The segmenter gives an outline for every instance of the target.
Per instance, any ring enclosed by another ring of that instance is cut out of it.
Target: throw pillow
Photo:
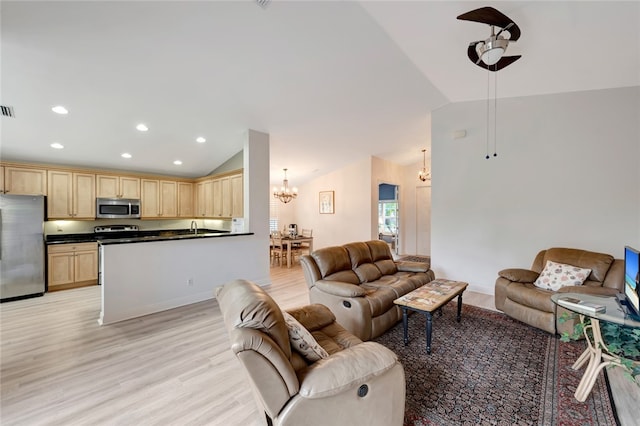
[[[284,311],[283,314],[289,333],[289,337],[292,348],[302,355],[308,362],[315,362],[329,356],[325,349],[320,346],[310,332],[290,314]]]
[[[554,291],[558,291],[561,287],[582,285],[591,272],[591,269],[581,268],[571,265],[553,262],[548,260],[546,263],[545,267],[534,283],[535,286],[545,289]]]

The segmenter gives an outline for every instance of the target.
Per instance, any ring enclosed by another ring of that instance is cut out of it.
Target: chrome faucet
[[[197,222],[194,220],[192,220],[190,227],[190,231],[191,231],[195,234],[199,233],[198,232]]]

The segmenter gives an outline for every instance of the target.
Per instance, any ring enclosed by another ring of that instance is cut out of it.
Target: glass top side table
[[[600,327],[600,320],[626,326],[640,328],[640,322],[632,319],[625,315],[614,296],[599,296],[575,293],[557,293],[550,298],[555,304],[578,314],[583,325],[587,346],[585,350],[572,366],[573,370],[578,370],[588,361],[587,367],[574,395],[578,401],[584,402],[590,393],[601,370],[609,365],[621,367],[620,357],[609,352],[602,338]],[[603,312],[597,312],[594,309],[594,305],[605,307]],[[590,317],[590,324],[585,324],[585,317]],[[592,337],[587,332],[591,330]]]

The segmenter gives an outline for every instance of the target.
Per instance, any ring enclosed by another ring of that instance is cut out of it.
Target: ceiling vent
[[[257,4],[264,9],[266,9],[269,4],[271,0],[256,0]]]
[[[15,117],[15,115],[13,107],[10,106],[0,105],[0,109],[2,114],[2,116],[9,117]]]

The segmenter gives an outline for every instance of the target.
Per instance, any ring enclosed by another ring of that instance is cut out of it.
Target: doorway
[[[431,186],[418,186],[416,189],[416,255],[430,256],[431,227]]]
[[[392,253],[399,254],[399,203],[398,196],[399,190],[397,185],[383,183],[379,184],[378,203],[378,238],[386,242],[390,247]]]

